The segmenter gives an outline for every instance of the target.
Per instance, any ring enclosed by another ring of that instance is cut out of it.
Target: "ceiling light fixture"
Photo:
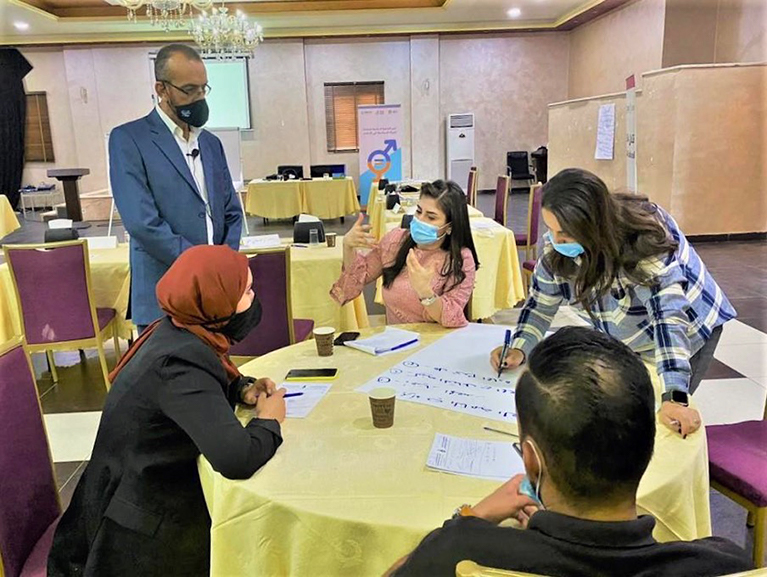
[[[517,18],[521,16],[521,9],[517,7],[512,7],[514,8],[510,8],[507,12],[507,15],[511,18]]]
[[[107,0],[112,4],[126,7],[128,21],[137,22],[137,12],[141,7],[145,7],[146,15],[153,26],[158,25],[166,32],[173,28],[183,28],[188,22],[186,16],[193,16],[193,9],[200,11],[210,8],[213,4],[213,0]]]
[[[239,56],[252,54],[256,46],[263,41],[263,32],[261,26],[248,20],[245,14],[238,10],[236,15],[228,15],[228,8],[223,4],[219,7],[213,9],[210,16],[203,12],[196,21],[192,21],[190,32],[204,55],[214,56],[219,59],[233,59]]]
[[[20,21],[16,21],[15,23],[14,21],[14,26],[17,30],[21,31],[25,31],[29,29],[29,24],[25,22]]]

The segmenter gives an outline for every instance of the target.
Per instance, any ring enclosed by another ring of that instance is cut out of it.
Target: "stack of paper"
[[[365,352],[372,355],[379,355],[402,350],[407,347],[417,345],[420,339],[420,335],[414,332],[390,327],[387,327],[383,332],[368,338],[344,342],[345,346]]]
[[[510,442],[484,441],[463,438],[440,434],[436,434],[427,461],[427,467],[450,473],[492,480],[505,481],[517,474],[525,472],[522,460],[514,450]]]

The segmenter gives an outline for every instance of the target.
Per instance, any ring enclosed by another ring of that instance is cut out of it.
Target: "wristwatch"
[[[425,307],[427,307],[433,304],[438,298],[437,294],[433,294],[429,297],[425,297],[427,298],[420,299],[420,303]]]
[[[680,390],[672,390],[666,392],[662,394],[662,401],[667,403],[667,401],[683,406],[689,406],[689,397],[688,393]]]
[[[452,517],[454,519],[460,517],[475,516],[474,512],[470,504],[463,504],[455,509],[454,513]]]

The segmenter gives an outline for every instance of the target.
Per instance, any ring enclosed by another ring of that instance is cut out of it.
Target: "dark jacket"
[[[176,327],[166,318],[119,374],[107,396],[92,456],[56,531],[48,563],[48,576],[79,575],[98,577],[139,576],[207,576],[209,572],[210,521],[197,470],[196,459],[202,453],[216,470],[229,479],[247,479],[269,460],[282,442],[279,424],[274,420],[253,419],[244,428],[231,410],[241,390],[241,382],[228,386],[226,373],[213,350],[190,332]]]

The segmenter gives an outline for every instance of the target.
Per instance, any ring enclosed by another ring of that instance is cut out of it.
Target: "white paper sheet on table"
[[[324,383],[308,383],[282,383],[279,388],[285,388],[288,393],[303,393],[302,395],[285,399],[286,405],[286,418],[303,418],[307,417],[324,396],[328,393],[332,385]]]
[[[489,220],[471,219],[470,224],[472,230],[494,229],[502,226],[493,220],[487,219]]]
[[[266,235],[248,236],[241,238],[240,243],[242,247],[255,249],[262,248],[275,248],[281,246],[281,241],[278,234],[270,234]]]
[[[387,353],[400,352],[409,347],[413,347],[417,346],[420,340],[420,335],[415,332],[390,327],[386,327],[384,331],[368,338],[345,342],[345,346],[373,355],[379,356]]]
[[[510,442],[476,440],[457,437],[437,433],[435,437],[427,461],[427,467],[450,473],[492,480],[505,481],[517,474],[525,472],[522,460],[514,450]]]
[[[398,391],[397,399],[409,401],[508,423],[516,423],[516,411],[514,393],[516,381],[522,369],[504,372],[500,378],[492,368],[489,361],[491,349],[503,344],[506,329],[514,327],[482,324],[471,324],[449,334],[432,344],[420,350],[356,390],[366,393],[377,387],[391,387]]]

